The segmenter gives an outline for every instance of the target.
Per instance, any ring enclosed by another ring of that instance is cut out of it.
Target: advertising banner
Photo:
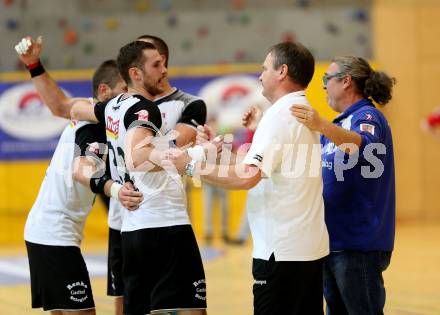
[[[39,160],[50,159],[57,144],[59,136],[69,121],[65,119],[55,117],[43,103],[31,82],[2,82],[0,86],[0,161],[29,160]],[[216,119],[220,119],[223,129],[227,131],[228,126],[235,129],[240,122],[241,113],[245,110],[244,104],[251,105],[261,100],[261,87],[256,74],[241,74],[240,75],[185,77],[176,77],[171,80],[172,85],[194,95],[200,95],[206,100],[208,107],[208,115],[215,115]],[[92,88],[90,80],[80,81],[57,81],[68,97],[92,97]]]

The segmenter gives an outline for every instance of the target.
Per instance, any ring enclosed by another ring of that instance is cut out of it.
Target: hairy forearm
[[[238,174],[237,169],[245,165],[218,165],[208,164],[205,162],[200,162],[195,164],[194,176],[197,177],[199,176],[202,181],[225,189],[234,190],[249,190],[257,184],[261,178],[258,169],[252,168],[247,170],[243,170],[242,174]]]
[[[358,133],[345,129],[323,119],[322,118],[321,126],[318,131],[322,133],[326,137],[332,141],[335,145],[340,146],[344,144],[354,144],[359,148],[362,142],[362,137]],[[343,149],[346,150],[346,148]],[[354,152],[349,152],[352,153]]]
[[[53,115],[65,118],[70,119],[70,115],[71,105],[68,98],[54,80],[50,76],[50,75],[46,72],[33,78],[31,78],[40,96],[43,101],[47,106]]]

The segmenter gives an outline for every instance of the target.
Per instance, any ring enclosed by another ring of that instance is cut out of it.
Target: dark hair
[[[269,50],[273,57],[273,66],[275,70],[284,64],[287,64],[289,78],[294,82],[306,88],[310,82],[314,74],[314,69],[315,61],[313,56],[307,48],[298,42],[284,42],[272,46]]]
[[[142,35],[137,38],[137,40],[141,40],[143,39],[147,40],[151,40],[156,47],[158,51],[161,55],[165,55],[166,59],[165,63],[165,67],[168,68],[169,53],[169,49],[168,46],[164,40],[156,36],[150,35]]]
[[[389,77],[386,73],[379,71],[374,71],[366,60],[362,58],[353,56],[341,56],[333,59],[332,61],[338,65],[340,72],[351,76],[355,84],[357,91],[365,98],[371,97],[375,102],[383,106],[387,104],[392,99],[392,90],[393,86],[396,82],[396,78]]]
[[[114,60],[106,60],[98,67],[94,73],[92,78],[93,94],[94,98],[98,98],[98,89],[100,84],[106,84],[112,89],[115,87],[121,78],[116,61]]]
[[[117,59],[117,63],[119,71],[122,77],[126,82],[129,86],[132,82],[129,75],[129,68],[136,67],[143,70],[143,65],[145,61],[145,57],[142,50],[148,49],[152,49],[156,50],[156,48],[153,44],[141,41],[134,41],[122,47],[119,51]]]

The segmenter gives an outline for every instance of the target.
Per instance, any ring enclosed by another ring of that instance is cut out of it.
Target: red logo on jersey
[[[111,137],[115,139],[119,138],[118,137],[119,127],[119,120],[115,121],[109,116],[108,115],[106,122],[106,134]]]
[[[138,115],[138,120],[144,121],[148,121],[149,114],[147,110],[139,110],[141,111],[134,113]]]

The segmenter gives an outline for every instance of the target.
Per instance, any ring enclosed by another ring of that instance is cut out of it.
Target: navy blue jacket
[[[333,122],[337,125],[360,134],[362,138],[362,143],[357,154],[349,156],[337,148],[328,138],[321,136],[322,151],[325,213],[325,218],[330,238],[330,251],[351,250],[371,251],[375,250],[392,251],[394,246],[395,224],[395,177],[393,147],[391,131],[387,121],[383,114],[367,98],[355,103],[337,117]]]

